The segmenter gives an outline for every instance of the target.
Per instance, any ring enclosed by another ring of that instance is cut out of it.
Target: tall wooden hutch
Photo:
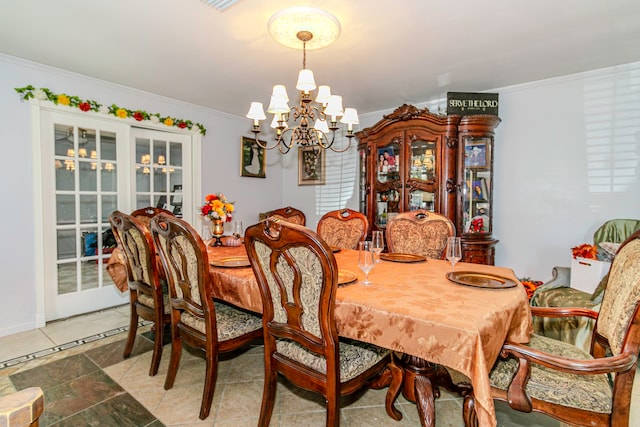
[[[359,156],[359,187],[360,211],[366,214],[372,229],[385,229],[387,222],[400,212],[421,209],[425,209],[446,215],[455,224],[457,233],[462,239],[463,261],[484,264],[494,264],[495,246],[498,241],[492,237],[493,157],[494,131],[501,120],[495,115],[441,115],[404,104],[372,126],[357,132]]]

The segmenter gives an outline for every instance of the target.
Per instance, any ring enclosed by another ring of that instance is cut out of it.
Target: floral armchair
[[[608,279],[608,273],[604,276],[592,294],[570,287],[571,271],[570,267],[563,267],[557,266],[552,269],[553,278],[536,289],[531,299],[530,306],[539,307],[565,307],[584,308],[599,311],[602,298]],[[588,352],[594,324],[594,320],[584,317],[549,318],[542,317],[533,317],[533,324],[535,333],[566,342],[571,343]],[[624,241],[636,231],[640,229],[640,220],[632,219],[614,219],[606,222],[595,231],[593,243],[599,247],[615,247]]]

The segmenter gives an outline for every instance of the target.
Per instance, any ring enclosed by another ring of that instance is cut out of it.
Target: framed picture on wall
[[[241,144],[241,176],[246,177],[266,178],[266,150],[258,145],[255,139],[247,137],[242,137]],[[263,141],[259,141],[265,145],[267,144]]]
[[[326,153],[321,149],[317,147],[300,147],[298,150],[298,156],[299,186],[304,185],[325,185],[325,157]]]

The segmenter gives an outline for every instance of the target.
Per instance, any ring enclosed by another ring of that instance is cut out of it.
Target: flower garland
[[[122,119],[131,118],[137,121],[148,120],[155,124],[162,123],[167,126],[190,130],[194,127],[197,127],[202,135],[206,135],[206,129],[201,123],[193,123],[192,121],[179,119],[168,116],[164,117],[157,113],[151,113],[141,110],[132,110],[121,107],[115,104],[109,106],[103,105],[93,100],[83,100],[76,96],[72,96],[65,94],[57,94],[46,88],[36,88],[31,85],[21,88],[15,88],[15,91],[20,95],[23,100],[28,100],[34,98],[40,100],[47,100],[52,102],[57,105],[63,105],[77,108],[84,112],[92,111],[115,116]]]

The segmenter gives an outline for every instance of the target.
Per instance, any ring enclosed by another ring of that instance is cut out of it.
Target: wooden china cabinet
[[[483,115],[440,115],[405,104],[372,126],[355,133],[358,139],[360,211],[367,216],[371,230],[384,230],[388,221],[399,213],[419,209],[425,209],[446,215],[456,226],[457,235],[462,237],[463,261],[494,265],[495,246],[498,241],[492,237],[492,202],[494,129],[501,122],[497,116]]]

